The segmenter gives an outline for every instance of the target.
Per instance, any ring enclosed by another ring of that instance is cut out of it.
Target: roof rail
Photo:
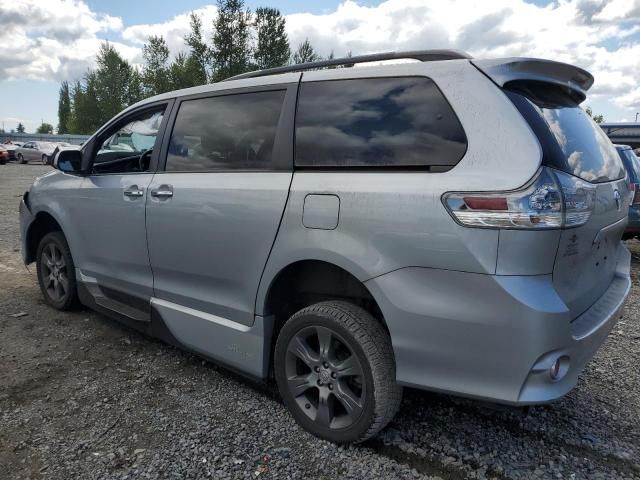
[[[396,52],[389,52],[363,55],[324,60],[292,65],[289,65],[243,73],[226,79],[222,81],[234,80],[272,75],[290,72],[295,72],[333,66],[353,66],[354,64],[401,59],[415,59],[423,62],[432,61],[462,59],[471,59],[472,57],[467,53],[459,50],[445,49],[436,49],[432,50],[423,50]]]

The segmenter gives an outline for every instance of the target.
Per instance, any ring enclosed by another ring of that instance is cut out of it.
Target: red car
[[[7,149],[4,146],[0,145],[0,165],[3,165],[7,163],[9,159],[9,153]]]

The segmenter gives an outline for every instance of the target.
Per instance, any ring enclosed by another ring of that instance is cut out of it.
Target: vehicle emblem
[[[620,211],[621,209],[621,196],[618,190],[615,190],[614,193],[614,198],[616,202],[617,210]]]

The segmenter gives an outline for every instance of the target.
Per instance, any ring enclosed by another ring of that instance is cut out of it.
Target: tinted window
[[[624,177],[624,168],[616,149],[601,128],[576,103],[565,97],[560,102],[559,96],[543,96],[539,84],[534,90],[518,85],[517,92],[507,92],[510,98],[523,115],[538,137],[542,146],[545,164],[594,183],[615,180]]]
[[[462,158],[466,149],[466,138],[463,130],[451,107],[432,80],[422,77],[398,78],[358,79],[302,83],[296,118],[296,165],[312,167],[333,167],[340,166],[363,167],[378,167],[383,166],[402,167],[453,166]]]
[[[272,153],[279,119],[285,94],[284,90],[220,96],[186,101],[181,103],[172,133],[168,151],[166,166],[166,171],[208,171],[242,169],[267,170],[272,168]]]

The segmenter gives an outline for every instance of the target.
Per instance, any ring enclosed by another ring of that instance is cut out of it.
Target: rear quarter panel
[[[464,228],[455,223],[443,206],[440,196],[449,191],[483,191],[510,190],[522,186],[535,174],[541,163],[541,151],[538,141],[515,108],[496,86],[466,60],[350,69],[346,78],[343,69],[308,72],[304,74],[302,81],[382,76],[428,76],[434,80],[455,110],[467,136],[468,148],[462,160],[451,171],[438,173],[418,172],[295,171],[282,224],[262,279],[257,297],[256,312],[263,315],[265,298],[272,281],[283,268],[296,261],[310,259],[325,261],[340,266],[362,281],[405,267],[414,266],[490,274],[495,274],[499,233],[495,230]],[[313,193],[337,195],[340,201],[338,226],[332,230],[306,228],[302,221],[304,198]]]

